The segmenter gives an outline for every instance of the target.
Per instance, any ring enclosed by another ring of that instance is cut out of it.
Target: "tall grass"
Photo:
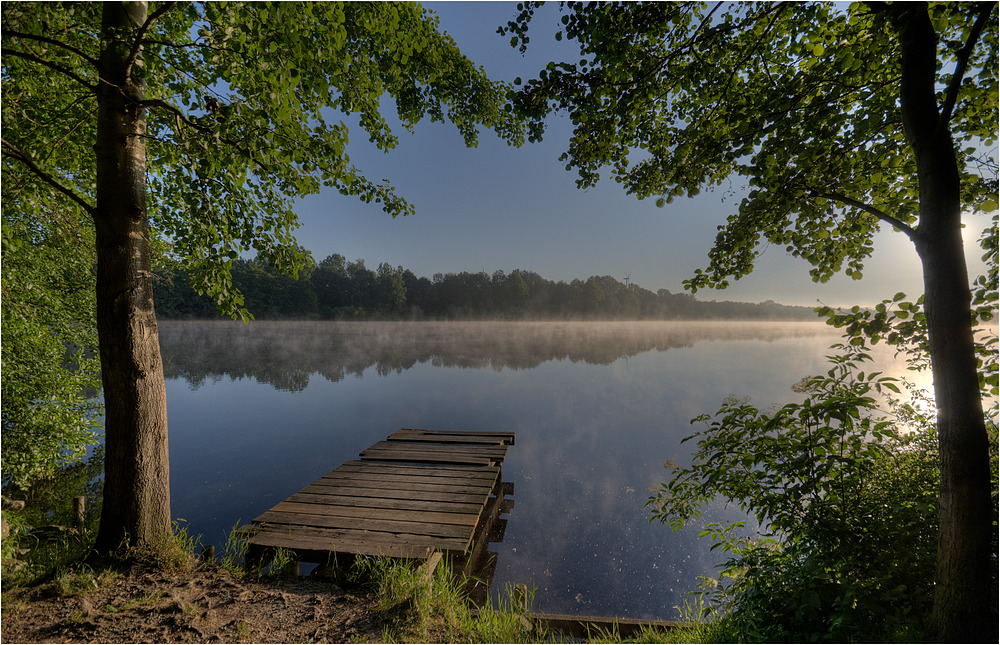
[[[358,558],[352,571],[352,577],[373,590],[378,598],[378,609],[385,615],[387,624],[383,635],[386,642],[498,642],[509,643],[536,642],[547,639],[547,634],[533,630],[521,603],[516,600],[512,588],[500,601],[498,606],[475,610],[469,602],[463,589],[464,581],[457,578],[447,560],[442,560],[430,577],[414,563],[380,557]]]

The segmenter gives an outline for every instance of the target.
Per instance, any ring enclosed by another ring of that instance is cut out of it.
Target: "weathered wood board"
[[[471,551],[474,534],[484,522],[484,510],[497,508],[496,500],[505,494],[500,480],[501,465],[515,438],[514,433],[489,433],[403,429],[362,452],[361,459],[347,462],[253,519],[254,533],[248,539],[248,560],[259,559],[267,549],[283,548],[293,552],[302,561],[325,562],[336,554],[385,555],[390,557],[425,558],[435,550],[461,554]]]

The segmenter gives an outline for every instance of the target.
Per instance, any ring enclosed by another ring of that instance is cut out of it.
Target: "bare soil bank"
[[[232,576],[229,572],[214,566],[200,566],[191,571],[170,573],[147,569],[101,577],[100,586],[77,595],[59,596],[55,582],[7,592],[3,595],[1,640],[5,643],[194,643],[236,643],[380,641],[384,639],[384,628],[394,616],[376,611],[374,596],[360,589],[345,590],[333,582],[308,578],[291,578],[246,582]]]

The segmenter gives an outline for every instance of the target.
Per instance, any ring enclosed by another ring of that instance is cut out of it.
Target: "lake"
[[[516,432],[518,438],[503,466],[504,481],[513,482],[515,503],[502,543],[492,545],[498,556],[494,592],[519,581],[536,587],[534,609],[549,612],[674,619],[677,605],[724,559],[693,527],[677,533],[649,519],[649,492],[668,477],[664,461],[687,463],[692,445],[679,442],[694,430],[692,417],[717,410],[726,395],[749,396],[759,405],[782,404],[801,397],[789,388],[804,376],[825,371],[828,347],[839,340],[838,332],[821,323],[666,322],[610,323],[477,323],[211,322],[160,322],[160,337],[167,385],[173,513],[207,544],[221,548],[231,528],[251,519],[401,427]],[[904,366],[885,351],[879,353],[886,373],[902,375]],[[737,510],[719,507],[706,521],[739,520]]]

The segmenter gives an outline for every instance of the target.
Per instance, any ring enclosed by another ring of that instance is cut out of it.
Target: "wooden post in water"
[[[85,524],[85,496],[77,496],[73,498],[74,523],[76,527],[83,528]]]

